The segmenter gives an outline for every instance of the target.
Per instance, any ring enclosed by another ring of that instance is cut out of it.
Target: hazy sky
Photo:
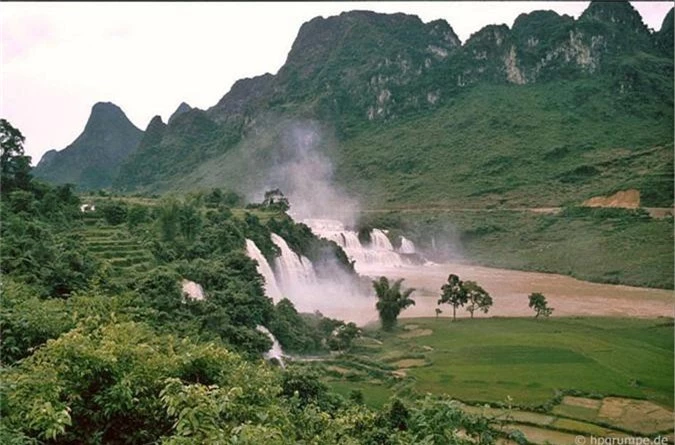
[[[438,2],[206,3],[41,3],[1,2],[0,7],[0,117],[6,118],[26,136],[25,148],[35,164],[46,150],[65,148],[81,133],[94,103],[108,100],[120,106],[135,125],[144,130],[153,115],[161,115],[165,122],[181,101],[205,109],[215,104],[237,79],[275,72],[282,66],[301,24],[317,16],[328,16],[355,9],[392,13],[401,12],[418,15],[425,23],[442,17],[449,23],[463,42],[485,25],[506,23],[509,27],[520,13],[543,9],[551,9],[577,18],[589,2]],[[658,30],[673,2],[631,2],[649,27]]]

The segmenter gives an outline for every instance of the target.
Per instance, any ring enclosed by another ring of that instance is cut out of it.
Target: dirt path
[[[560,207],[537,207],[529,208],[525,207],[503,208],[485,209],[487,208],[468,208],[446,207],[405,207],[403,208],[394,208],[370,209],[360,210],[364,213],[383,213],[390,212],[413,213],[438,212],[463,212],[470,213],[493,212],[526,212],[542,214],[557,214],[564,208]],[[643,207],[649,214],[653,218],[659,219],[675,215],[675,208],[668,207],[664,208],[658,207]]]

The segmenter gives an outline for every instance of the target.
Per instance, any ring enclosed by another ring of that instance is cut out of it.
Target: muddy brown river
[[[662,316],[674,317],[673,291],[660,289],[593,283],[562,275],[492,268],[456,263],[446,263],[420,266],[372,266],[359,268],[359,274],[375,278],[383,275],[391,279],[404,278],[403,286],[417,289],[412,296],[417,303],[403,312],[400,317],[434,317],[441,286],[445,283],[449,274],[454,273],[462,279],[475,281],[491,294],[494,303],[487,315],[480,312],[475,312],[475,317],[506,316],[533,316],[533,310],[528,307],[528,295],[533,292],[539,292],[545,295],[550,307],[554,308],[553,316],[596,316],[653,318]],[[347,319],[363,324],[378,320],[373,301],[369,303],[350,308],[333,308],[326,315]],[[452,317],[452,306],[441,304],[442,317]],[[463,308],[458,308],[457,317],[469,317],[469,313]]]

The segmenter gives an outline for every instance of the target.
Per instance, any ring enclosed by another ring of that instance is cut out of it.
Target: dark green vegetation
[[[293,367],[283,371],[262,361],[260,355],[272,345],[270,339],[255,327],[266,324],[289,352],[322,352],[348,349],[361,332],[356,326],[320,316],[299,314],[288,299],[275,304],[264,295],[262,278],[244,251],[244,237],[258,240],[271,258],[276,254],[269,239],[271,229],[287,235],[298,250],[308,255],[337,247],[315,239],[305,226],[296,225],[288,216],[261,204],[264,209],[231,211],[226,204],[233,195],[219,191],[180,199],[168,197],[147,206],[145,200],[99,197],[92,200],[97,210],[82,214],[79,199],[68,185],[53,187],[32,180],[19,131],[3,120],[0,124],[2,147],[2,303],[0,307],[0,371],[4,379],[0,394],[0,441],[4,444],[58,443],[63,444],[233,443],[242,444],[350,443],[369,444],[400,444],[493,443],[499,433],[481,417],[465,413],[444,396],[392,402],[378,411],[330,392],[314,373]],[[205,299],[191,299],[180,290],[183,278],[196,281],[204,287]],[[459,429],[469,434],[465,439],[453,439]],[[338,262],[350,274],[351,264]]]
[[[364,337],[351,349],[351,355],[314,365],[322,369],[329,382],[345,393],[354,388],[361,389],[366,403],[377,406],[393,394],[426,393],[445,393],[465,402],[500,404],[510,397],[515,406],[543,411],[549,411],[563,393],[593,397],[614,396],[646,399],[673,408],[673,319],[650,320],[607,318],[554,318],[546,320],[518,318],[464,319],[455,323],[446,318],[405,319],[401,329],[393,333],[364,329]]]
[[[531,293],[528,298],[529,300],[528,307],[532,308],[535,312],[535,318],[538,318],[540,316],[547,318],[551,315],[554,310],[554,308],[549,307],[546,299],[544,295],[540,293]]]
[[[488,266],[566,274],[585,280],[664,288],[673,288],[673,217],[661,219],[650,218],[644,211],[606,208],[569,207],[556,214],[537,213],[528,211],[491,210],[474,211],[457,209],[418,211],[371,212],[365,215],[362,224],[392,229],[392,233],[403,233],[439,259],[446,258],[464,259]]]
[[[438,300],[438,305],[447,304],[453,307],[453,321],[456,321],[456,311],[458,307],[462,307],[466,305],[466,309],[470,312],[471,318],[474,318],[474,312],[478,310],[484,313],[488,312],[493,303],[492,296],[474,281],[462,281],[456,274],[450,274],[446,283],[442,285],[440,298]],[[443,312],[440,308],[436,308],[436,316]]]
[[[390,283],[387,277],[382,276],[378,280],[374,280],[372,283],[378,300],[376,306],[382,326],[385,331],[392,331],[396,326],[399,313],[408,307],[416,304],[410,295],[415,291],[411,288],[407,289],[402,288],[403,278]]]

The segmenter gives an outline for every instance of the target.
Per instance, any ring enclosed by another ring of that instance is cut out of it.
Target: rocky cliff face
[[[504,25],[490,25],[473,34],[463,46],[449,24],[441,19],[425,24],[415,16],[400,14],[380,14],[367,11],[353,11],[327,18],[317,17],[302,26],[285,63],[276,76],[268,75],[240,81],[210,112],[223,122],[228,115],[239,115],[244,110],[255,115],[255,110],[290,102],[313,102],[313,111],[319,118],[340,121],[345,119],[388,120],[409,112],[435,108],[454,96],[461,89],[479,82],[522,84],[613,73],[616,69],[616,58],[637,52],[649,52],[668,42],[667,30],[656,36],[650,34],[637,11],[626,1],[613,2],[592,2],[578,20],[549,11],[538,11],[518,17],[511,29]]]
[[[320,120],[335,128],[339,138],[348,139],[365,126],[435,111],[452,105],[459,96],[479,85],[526,85],[565,81],[582,82],[600,79],[608,94],[638,93],[672,102],[672,12],[659,33],[650,32],[629,2],[592,2],[578,20],[550,11],[539,11],[519,16],[511,29],[504,25],[490,25],[475,33],[462,45],[449,24],[442,19],[424,24],[418,17],[402,14],[382,14],[366,11],[352,11],[328,18],[316,17],[302,26],[283,66],[276,75],[268,74],[238,81],[216,105],[206,111],[184,110],[171,118],[161,137],[148,137],[141,150],[125,162],[115,184],[120,187],[141,187],[171,176],[176,169],[191,170],[211,158],[223,155],[254,130],[262,115],[291,115]]]
[[[83,190],[101,188],[110,186],[113,179],[117,174],[120,164],[130,156],[137,148],[142,136],[143,132],[133,125],[119,107],[109,102],[99,102],[93,106],[90,116],[83,131],[74,142],[61,151],[50,151],[45,154],[34,170],[35,176],[53,183],[69,183],[76,184],[78,188]]]

